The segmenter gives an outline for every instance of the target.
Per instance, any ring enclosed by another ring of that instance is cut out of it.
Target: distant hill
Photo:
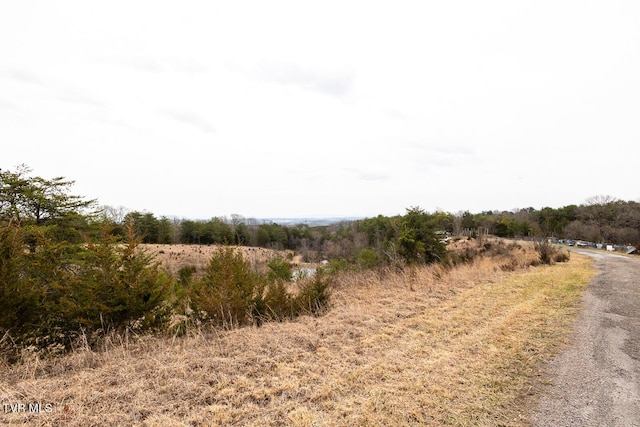
[[[317,218],[306,218],[302,217],[300,218],[260,218],[256,220],[260,223],[275,223],[279,225],[288,226],[293,226],[301,224],[305,224],[311,226],[321,226],[334,224],[342,222],[354,221],[359,220],[365,217],[339,217]]]

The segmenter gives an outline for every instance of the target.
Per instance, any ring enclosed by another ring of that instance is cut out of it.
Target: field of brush
[[[180,268],[190,266],[196,267],[196,274],[204,269],[215,252],[219,250],[222,246],[214,245],[174,244],[169,245],[157,244],[143,244],[139,247],[149,253],[154,255],[154,260],[159,263],[162,267],[176,277]],[[302,262],[302,256],[296,254],[292,251],[267,249],[259,247],[235,246],[234,249],[240,252],[245,260],[254,268],[258,270],[265,269],[266,263],[275,257],[280,257],[289,261],[294,269],[313,265],[311,264]]]
[[[270,426],[322,426],[527,425],[529,412],[537,393],[537,377],[542,364],[562,347],[579,307],[580,297],[593,272],[588,258],[573,254],[568,262],[538,266],[538,253],[529,244],[486,240],[453,243],[451,248],[459,261],[455,267],[430,266],[341,273],[334,278],[331,307],[324,315],[231,330],[191,330],[184,337],[114,336],[99,349],[80,348],[63,357],[44,359],[26,352],[19,364],[0,366],[0,425],[13,425]],[[157,247],[166,263],[185,258],[187,248]],[[27,410],[40,402],[40,411]],[[12,410],[22,403],[26,410]]]

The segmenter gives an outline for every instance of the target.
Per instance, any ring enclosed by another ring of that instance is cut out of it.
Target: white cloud
[[[338,71],[327,71],[308,69],[295,64],[262,64],[259,69],[259,74],[268,81],[272,81],[280,84],[287,85],[297,86],[303,89],[314,91],[332,96],[341,97],[346,96],[351,92],[354,78],[350,73]]]
[[[162,113],[175,120],[186,124],[194,127],[200,131],[206,134],[215,133],[215,128],[205,119],[197,113],[189,112],[185,112],[169,110],[161,110]]]

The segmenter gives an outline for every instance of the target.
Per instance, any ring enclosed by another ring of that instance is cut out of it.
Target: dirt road
[[[585,293],[583,310],[578,318],[570,346],[546,367],[544,375],[550,385],[545,387],[532,421],[534,426],[609,426],[640,427],[640,259],[606,253],[605,252],[576,251],[595,258],[600,273],[595,277]]]

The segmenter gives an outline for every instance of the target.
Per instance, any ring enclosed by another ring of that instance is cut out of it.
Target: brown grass
[[[194,266],[197,270],[196,275],[198,275],[206,266],[214,253],[222,247],[218,245],[199,245],[177,244],[166,245],[162,244],[142,244],[140,248],[154,256],[154,260],[159,263],[166,270],[176,276],[181,267]],[[253,266],[259,269],[263,267],[267,262],[277,256],[290,260],[292,264],[302,266],[305,264],[301,262],[302,257],[293,253],[292,251],[281,251],[256,247],[238,246],[233,247],[242,253],[244,259]]]
[[[581,291],[592,273],[587,258],[573,255],[569,263],[540,267],[524,267],[538,256],[527,246],[490,258],[481,258],[450,270],[435,266],[417,268],[403,272],[369,272],[340,276],[333,293],[333,307],[325,316],[228,331],[193,331],[183,338],[116,337],[99,353],[82,348],[62,358],[41,360],[26,353],[21,365],[0,366],[0,403],[53,403],[52,413],[0,413],[0,423],[7,425],[136,425],[147,426],[214,425],[281,426],[527,425],[528,407],[522,403],[535,389],[536,368],[565,340]],[[519,265],[517,272],[504,271],[503,265]]]

